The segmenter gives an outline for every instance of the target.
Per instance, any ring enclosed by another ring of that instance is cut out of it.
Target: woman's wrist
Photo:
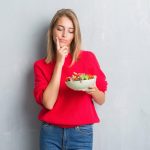
[[[57,61],[55,66],[58,68],[62,68],[63,64],[64,63],[58,62]]]
[[[105,94],[97,88],[96,88],[94,92],[92,93],[91,94],[92,98],[93,96],[94,101],[101,105],[104,103],[105,99]]]

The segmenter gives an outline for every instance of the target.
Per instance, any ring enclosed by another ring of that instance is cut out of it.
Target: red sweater
[[[66,77],[71,76],[72,76],[73,72],[82,73],[92,74],[97,76],[96,84],[99,89],[100,90],[104,92],[106,91],[107,87],[107,82],[104,74],[101,69],[95,56],[92,52],[88,51],[81,51],[79,59],[73,66],[69,68],[72,58],[71,54],[70,54],[66,57],[65,62],[63,66],[62,71],[60,83],[60,88],[56,102],[52,110],[48,110],[42,105],[42,101],[43,93],[45,89],[50,81],[52,76],[55,63],[54,61],[47,64],[45,61],[45,58],[39,60],[34,63],[34,94],[36,102],[42,106],[42,110],[39,114],[39,120],[43,121],[60,126],[66,126],[66,127],[79,125],[92,124],[100,121],[95,110],[91,95],[87,94],[86,92],[80,91],[75,91],[70,89],[66,86],[65,81]]]

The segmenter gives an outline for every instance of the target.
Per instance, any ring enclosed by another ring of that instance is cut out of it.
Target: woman
[[[87,150],[92,150],[93,136],[93,129],[92,125],[97,122],[99,122],[99,119],[96,113],[93,102],[94,101],[100,105],[104,103],[105,99],[105,92],[107,88],[107,84],[104,73],[102,71],[94,54],[89,51],[81,50],[81,38],[80,29],[77,17],[75,13],[70,9],[60,9],[55,15],[52,20],[48,31],[47,48],[47,57],[36,61],[34,64],[34,74],[35,78],[34,91],[34,95],[37,103],[41,105],[42,109],[39,115],[39,120],[43,123],[41,124],[40,139],[40,149],[43,150],[80,150],[78,149]],[[72,75],[74,72],[81,73],[92,74],[97,76],[96,84],[88,88],[87,90],[75,91],[68,88],[65,83],[66,78]]]

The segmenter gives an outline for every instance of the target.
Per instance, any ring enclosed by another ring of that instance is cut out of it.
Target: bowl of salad
[[[94,75],[83,73],[77,73],[75,71],[71,77],[67,77],[65,82],[68,88],[69,87],[70,89],[77,90],[85,90],[90,86],[94,85],[96,81],[96,76]]]

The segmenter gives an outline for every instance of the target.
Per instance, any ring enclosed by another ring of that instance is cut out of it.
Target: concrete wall
[[[84,49],[88,49],[93,50],[96,55],[107,78],[109,85],[105,104],[101,106],[96,105],[97,111],[101,119],[101,124],[94,124],[94,150],[150,150],[150,91],[150,71],[149,67],[150,63],[149,57],[150,41],[150,0],[92,0],[86,1],[76,0],[72,1],[68,0],[59,1],[45,0],[12,0],[14,1],[6,0],[4,1],[0,0],[0,7],[0,81],[0,150],[38,150],[39,127],[40,123],[37,119],[39,108],[35,102],[32,94],[33,86],[33,70],[32,65],[35,60],[45,56],[46,34],[50,21],[57,9],[66,8],[71,8],[77,13],[80,23],[82,34]]]

